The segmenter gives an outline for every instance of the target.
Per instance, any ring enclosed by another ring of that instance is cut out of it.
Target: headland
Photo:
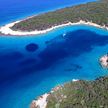
[[[93,81],[77,80],[73,82],[73,81],[66,83],[62,86],[57,86],[54,90],[47,94],[42,95],[42,96],[37,99],[32,101],[31,106],[30,108],[95,108],[107,108],[108,106],[108,95],[107,91],[108,87],[108,76],[106,77],[102,77],[97,79]]]
[[[75,6],[69,7],[62,9],[57,10],[55,11],[42,14],[34,16],[29,17],[23,20],[18,21],[5,25],[1,27],[0,28],[0,33],[6,35],[34,35],[46,33],[50,31],[58,28],[61,27],[72,25],[77,25],[81,24],[93,26],[108,30],[108,0],[99,0],[101,1],[92,2],[84,4],[82,4]]]

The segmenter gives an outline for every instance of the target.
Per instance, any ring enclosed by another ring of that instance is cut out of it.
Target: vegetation
[[[81,80],[76,82],[70,82],[66,84],[60,89],[52,93],[51,94],[47,99],[48,102],[47,107],[48,108],[108,108],[108,77],[103,77],[98,79],[97,79],[94,81],[85,81]]]
[[[41,30],[49,28],[56,25],[63,24],[69,22],[77,22],[82,19],[83,20],[87,21],[91,21],[98,24],[103,25],[105,24],[107,27],[108,23],[108,0],[99,0],[101,1],[86,3],[87,4],[76,5],[78,6],[69,7],[62,9],[51,12],[46,13],[35,16],[34,16],[31,18],[26,19],[22,21],[19,23],[15,24],[12,28],[14,30],[15,30],[32,31],[38,29],[36,30]]]

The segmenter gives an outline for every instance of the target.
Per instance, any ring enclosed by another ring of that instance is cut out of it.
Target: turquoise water
[[[0,36],[0,108],[28,108],[32,100],[36,97],[50,91],[54,87],[59,84],[62,84],[73,79],[80,79],[93,80],[97,77],[107,75],[108,71],[106,69],[102,69],[99,63],[99,58],[107,52],[108,46],[108,31],[89,26],[80,25],[78,26],[70,26],[57,29],[49,32],[50,33],[34,36],[23,36],[25,37],[19,36]],[[62,0],[62,2],[57,0],[53,1],[49,0],[44,1],[40,0],[37,4],[37,0],[26,1],[24,0],[0,0],[0,11],[1,9],[0,18],[0,25],[1,25],[23,18],[27,16],[36,14],[41,13],[47,11],[78,4],[93,1],[95,0],[74,0],[76,1],[71,0],[67,1],[68,0]],[[64,37],[63,34],[67,34]]]
[[[55,86],[71,80],[74,79],[80,79],[93,80],[99,76],[103,76],[108,74],[108,70],[102,69],[99,63],[99,58],[106,53],[107,53],[108,45],[108,32],[94,27],[88,26],[80,25],[78,26],[70,26],[57,29],[46,34],[35,36],[20,37],[6,36],[1,36],[0,39],[0,75],[1,73],[0,80],[0,86],[1,90],[0,95],[0,102],[1,108],[28,108],[32,99],[46,92],[48,92]],[[64,32],[67,35],[63,36]]]

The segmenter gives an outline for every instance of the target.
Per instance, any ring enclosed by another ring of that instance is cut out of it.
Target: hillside
[[[47,99],[47,108],[108,108],[108,77],[103,77],[98,79],[97,79],[94,81],[85,81],[81,80],[79,81],[66,83],[62,88],[50,94]]]

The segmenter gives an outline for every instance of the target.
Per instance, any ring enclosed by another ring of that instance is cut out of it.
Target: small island
[[[107,68],[108,70],[108,54],[105,55],[100,58],[100,63],[103,68]]]
[[[65,84],[61,86],[58,86],[49,93],[47,94],[45,94],[37,99],[32,101],[30,108],[107,108],[108,106],[108,76],[104,77],[102,77],[95,80],[94,81],[74,80]]]
[[[33,35],[45,33],[54,29],[65,26],[72,25],[76,25],[81,24],[93,26],[101,28],[108,29],[107,27],[108,25],[108,0],[100,0],[98,1],[92,2],[84,4],[77,5],[75,6],[69,7],[46,13],[35,16],[32,16],[27,18],[23,20],[14,22],[1,27],[0,29],[0,33],[6,35]]]

